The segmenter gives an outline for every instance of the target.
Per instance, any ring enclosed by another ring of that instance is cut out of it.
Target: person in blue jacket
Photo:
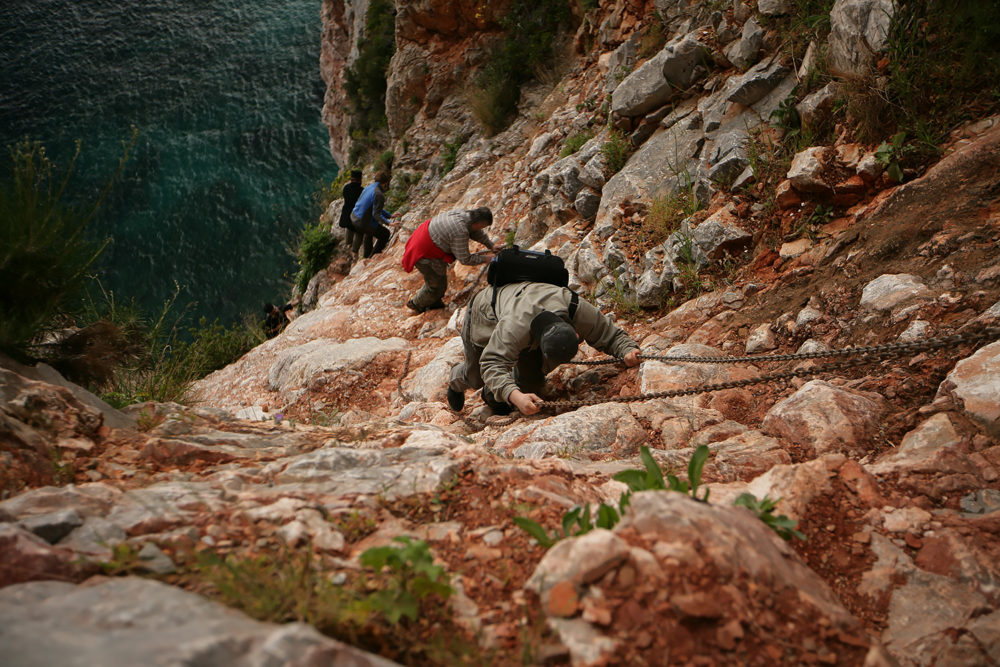
[[[351,213],[350,219],[356,233],[351,244],[351,251],[356,254],[363,247],[363,257],[367,258],[382,251],[385,247],[390,237],[390,232],[382,223],[389,224],[393,216],[383,209],[385,201],[385,192],[391,179],[387,171],[381,171],[375,174],[374,182],[364,189],[358,199]]]

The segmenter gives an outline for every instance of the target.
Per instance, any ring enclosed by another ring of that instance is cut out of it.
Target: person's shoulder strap
[[[568,308],[568,312],[569,318],[572,323],[572,319],[573,320],[579,305],[579,296],[574,290],[570,290],[572,295],[570,303]]]

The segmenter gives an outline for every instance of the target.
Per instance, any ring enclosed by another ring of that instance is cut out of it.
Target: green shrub
[[[609,170],[613,173],[616,173],[624,167],[632,150],[631,142],[619,130],[615,129],[610,134],[608,140],[602,145],[602,152]]]
[[[332,236],[327,226],[319,222],[305,225],[300,235],[296,252],[297,261],[300,268],[294,280],[299,293],[303,293],[309,282],[314,275],[328,266],[338,244],[338,240]]]
[[[963,122],[988,116],[1000,110],[1000,3],[971,0],[945,2],[938,0],[915,0],[899,4],[889,26],[885,58],[880,69],[850,83],[847,98],[848,118],[856,124],[858,139],[874,142],[905,133],[906,145],[892,147],[900,168],[920,166],[938,154],[938,146],[952,129]]]
[[[81,204],[65,201],[64,194],[72,176],[80,145],[65,172],[60,174],[40,142],[25,140],[8,147],[10,166],[4,165],[0,172],[10,175],[0,184],[0,349],[22,358],[33,354],[32,347],[43,333],[59,326],[58,318],[69,314],[77,309],[89,282],[87,272],[102,252],[108,241],[88,238],[87,229],[125,164],[136,136],[133,132],[132,142],[125,145],[118,168],[102,191],[94,195],[92,201]]]
[[[564,146],[560,153],[560,157],[566,157],[575,153],[581,149],[588,141],[594,137],[594,132],[589,129],[574,134],[566,138],[564,142]]]
[[[358,38],[358,57],[345,73],[345,89],[351,108],[350,134],[354,143],[350,162],[356,162],[360,156],[370,153],[380,143],[379,138],[388,125],[385,113],[385,98],[388,67],[395,50],[394,31],[394,3],[390,0],[371,0],[367,8],[365,33]]]
[[[504,129],[516,112],[522,85],[531,79],[538,66],[549,62],[553,54],[553,44],[556,34],[570,25],[573,18],[568,4],[559,0],[514,0],[501,22],[505,34],[502,40],[492,48],[487,63],[475,78],[469,102],[473,112],[488,132],[496,133]]]

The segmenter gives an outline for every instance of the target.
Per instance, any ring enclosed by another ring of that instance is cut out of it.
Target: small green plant
[[[806,237],[813,241],[817,240],[817,228],[829,222],[834,216],[834,208],[830,205],[818,204],[808,215],[804,216],[800,222],[796,227],[796,235],[800,237]]]
[[[596,110],[598,105],[597,100],[594,96],[590,96],[580,103],[576,105],[576,111],[585,111],[592,112]]]
[[[666,43],[666,36],[661,17],[658,11],[654,11],[654,15],[653,20],[649,22],[643,30],[638,49],[639,58],[648,58],[654,55],[661,50]]]
[[[681,221],[690,216],[702,208],[701,202],[697,196],[693,184],[689,182],[686,192],[675,192],[665,196],[655,197],[652,201],[646,216],[642,224],[643,229],[649,236],[651,243],[656,245],[661,243],[677,230]]]
[[[124,541],[113,546],[111,552],[111,560],[97,563],[103,573],[108,576],[116,576],[129,573],[137,568],[139,561],[138,550]]]
[[[575,153],[581,149],[588,141],[594,137],[594,132],[587,128],[586,130],[576,133],[566,138],[564,142],[564,146],[560,153],[560,157],[566,157]]]
[[[377,528],[377,521],[372,517],[357,510],[353,510],[348,514],[340,516],[332,521],[348,542],[355,542],[373,533]]]
[[[621,494],[617,508],[605,503],[599,505],[596,517],[592,516],[589,505],[577,506],[563,515],[560,529],[555,530],[551,535],[538,523],[526,517],[520,516],[514,518],[515,524],[527,532],[544,548],[548,549],[562,539],[585,534],[596,528],[611,529],[620,521],[630,503],[632,493],[637,491],[656,490],[667,490],[685,493],[700,502],[707,502],[710,490],[705,488],[702,497],[698,495],[703,467],[709,455],[709,447],[702,445],[697,448],[689,461],[687,482],[671,474],[665,476],[647,447],[643,446],[639,453],[644,466],[644,470],[624,470],[613,477],[628,485],[630,490]]]
[[[706,290],[708,286],[701,278],[699,263],[695,253],[695,243],[691,237],[682,237],[678,251],[677,266],[679,278],[684,287],[684,297],[688,300],[697,296]]]
[[[615,129],[611,131],[607,140],[602,146],[602,152],[609,170],[613,173],[616,173],[624,167],[632,150],[631,142],[619,130]]]
[[[688,481],[682,480],[672,474],[664,475],[658,464],[652,456],[648,447],[643,446],[640,451],[640,456],[645,468],[644,470],[628,470],[617,473],[613,478],[628,485],[631,492],[647,490],[669,490],[687,494],[699,502],[707,502],[710,490],[705,488],[702,497],[697,494],[701,484],[701,477],[703,468],[710,454],[709,448],[702,444],[694,452],[689,462],[688,469]]]
[[[906,132],[897,132],[889,142],[883,142],[875,151],[876,160],[885,167],[887,175],[895,182],[902,183],[904,176],[901,166],[907,155],[913,151],[913,147],[906,144]]]
[[[515,223],[514,227],[506,232],[504,239],[505,245],[508,247],[514,247],[515,243],[517,228],[517,223]]]
[[[385,575],[384,588],[373,593],[370,598],[373,608],[380,613],[392,624],[396,624],[404,616],[412,621],[417,619],[421,601],[433,594],[445,600],[454,592],[449,583],[443,567],[435,565],[427,543],[404,536],[394,538],[402,547],[385,546],[369,549],[360,555],[361,564]]]
[[[775,516],[774,511],[779,500],[772,500],[767,496],[759,500],[752,493],[744,492],[733,503],[748,509],[783,539],[787,541],[794,537],[805,542],[806,536],[797,529],[797,522],[784,515]]]
[[[314,275],[328,266],[338,244],[338,240],[330,234],[328,227],[319,222],[305,225],[300,235],[296,252],[296,257],[300,268],[295,277],[296,288],[302,293]]]
[[[452,142],[445,142],[442,154],[442,175],[449,173],[454,168],[458,153],[464,142],[459,138]]]
[[[158,410],[154,407],[147,407],[142,409],[137,417],[137,423],[138,429],[142,432],[148,432],[162,424],[166,421],[166,414]]]
[[[619,521],[624,511],[623,507],[618,510],[605,503],[600,503],[596,517],[592,517],[589,505],[575,507],[563,515],[561,531],[557,529],[551,536],[546,531],[540,524],[528,518],[519,516],[514,518],[515,524],[527,532],[544,548],[548,549],[562,539],[586,534],[595,528],[612,529]]]
[[[633,315],[643,312],[634,293],[628,286],[626,282],[620,277],[616,277],[609,287],[607,294],[614,305],[616,310],[622,313]]]

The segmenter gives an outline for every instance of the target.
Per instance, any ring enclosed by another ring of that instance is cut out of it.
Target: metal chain
[[[979,342],[1000,339],[1000,327],[988,327],[969,333],[928,339],[921,341],[901,342],[870,346],[850,347],[834,350],[772,355],[753,355],[738,357],[716,356],[667,356],[639,354],[640,359],[687,363],[752,363],[801,360],[838,357],[882,355],[886,350],[896,356],[936,349],[966,342]],[[620,359],[610,358],[590,361],[571,361],[566,363],[577,365],[601,365],[621,363]]]
[[[748,379],[705,385],[696,388],[672,390],[639,395],[571,401],[544,401],[540,408],[554,410],[567,409],[610,402],[633,402],[654,399],[692,395],[759,384],[812,376],[935,349],[971,342],[978,343],[1000,339],[1000,327],[987,327],[961,334],[918,341],[841,349],[827,352],[743,357],[668,357],[640,355],[642,358],[700,363],[732,363],[748,361],[770,361],[817,358],[824,356],[856,356],[844,360],[809,368],[767,374]]]

